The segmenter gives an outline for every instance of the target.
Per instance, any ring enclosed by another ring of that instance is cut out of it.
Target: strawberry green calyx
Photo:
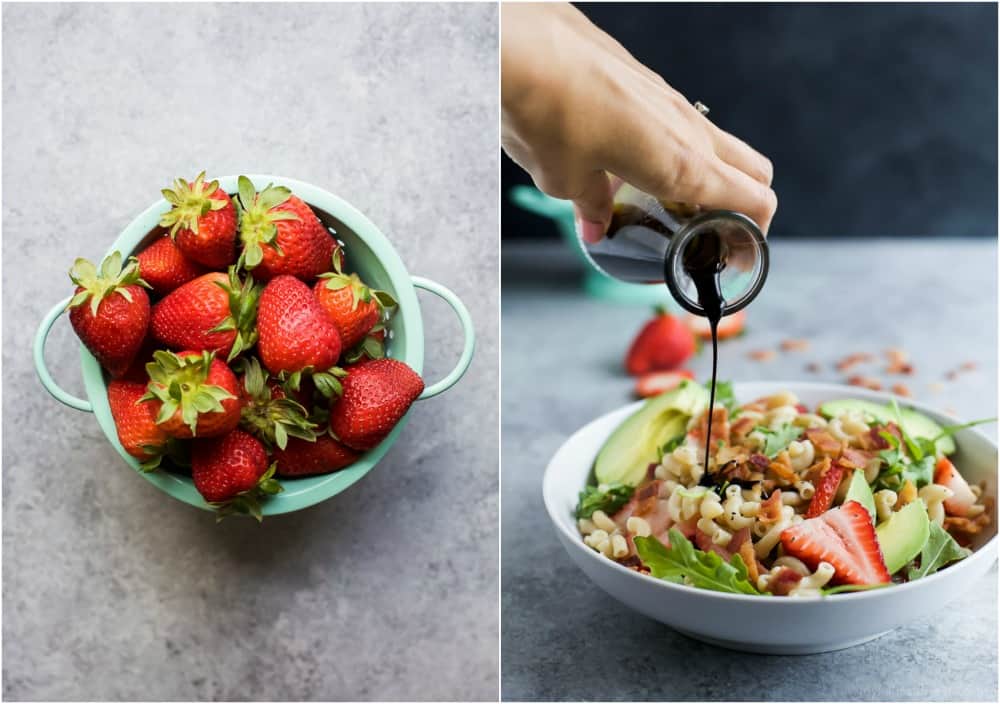
[[[273,209],[285,202],[292,196],[291,191],[286,187],[270,184],[261,192],[256,192],[252,183],[246,176],[239,176],[238,181],[237,205],[238,207],[240,236],[244,246],[238,263],[249,270],[254,268],[263,260],[263,246],[270,246],[280,254],[281,250],[276,240],[278,221],[299,219],[295,213]]]
[[[274,477],[277,463],[272,463],[253,488],[238,494],[230,499],[220,502],[213,502],[209,504],[216,512],[216,523],[220,522],[227,517],[233,515],[250,515],[260,523],[262,519],[261,501],[268,497],[275,495],[283,491],[283,487]]]
[[[171,437],[164,445],[143,445],[142,448],[150,458],[140,462],[139,469],[144,473],[149,473],[159,469],[164,458],[168,459],[180,467],[190,467],[190,460],[188,446]]]
[[[344,354],[344,360],[349,364],[353,364],[365,358],[373,359],[382,359],[385,355],[385,346],[381,336],[377,334],[385,331],[385,327],[381,322],[373,327],[362,341],[346,352]]]
[[[237,266],[229,266],[227,283],[217,282],[217,285],[225,291],[229,298],[230,315],[208,332],[236,331],[236,335],[226,361],[231,361],[243,351],[252,347],[257,341],[258,337],[256,323],[259,298],[264,285],[256,283],[251,276],[246,276],[242,282],[237,272]]]
[[[268,382],[268,375],[263,370],[257,359],[252,357],[242,361],[243,386],[250,401],[242,408],[240,426],[258,438],[270,448],[276,447],[285,450],[289,436],[312,442],[316,441],[315,426],[308,418],[308,412],[302,405],[290,398],[275,398]]]
[[[214,199],[209,196],[219,188],[219,182],[215,180],[205,184],[205,171],[202,171],[192,184],[181,178],[176,178],[171,188],[160,190],[166,200],[171,204],[172,208],[161,216],[160,223],[161,227],[168,227],[170,236],[174,237],[179,230],[188,229],[197,234],[199,230],[199,219],[212,210],[219,210],[226,207],[227,201],[222,199]]]
[[[180,357],[172,352],[160,350],[153,353],[154,361],[147,364],[146,369],[150,379],[146,393],[138,402],[157,400],[163,403],[155,422],[161,424],[167,421],[180,409],[182,419],[195,436],[199,414],[224,412],[222,401],[236,398],[233,394],[219,386],[206,383],[215,354],[211,351],[204,351],[200,355]]]
[[[365,284],[356,273],[345,274],[342,270],[342,254],[339,247],[334,251],[333,260],[333,271],[322,274],[318,277],[326,280],[325,288],[334,291],[349,287],[352,294],[352,312],[362,302],[369,302],[374,298],[383,312],[398,305],[396,301],[388,292],[372,289]]]
[[[312,374],[312,380],[317,390],[326,398],[331,399],[342,395],[343,389],[340,380],[344,378],[348,375],[347,371],[338,367],[334,367],[324,372],[317,372]]]
[[[132,295],[126,288],[131,285],[136,285],[152,288],[140,277],[138,261],[135,257],[128,257],[123,268],[123,259],[120,251],[114,251],[104,259],[99,270],[88,260],[78,257],[68,273],[72,282],[83,289],[74,295],[66,309],[79,307],[89,300],[91,313],[96,317],[101,301],[116,292],[132,303]]]

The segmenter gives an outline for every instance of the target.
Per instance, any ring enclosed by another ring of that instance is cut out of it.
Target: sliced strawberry
[[[947,457],[941,457],[935,468],[934,483],[947,487],[955,494],[944,502],[944,507],[948,515],[964,517],[968,515],[969,511],[976,502],[976,497],[965,480]]]
[[[844,471],[842,467],[834,465],[822,476],[815,488],[815,492],[804,517],[808,519],[818,517],[831,507],[838,488],[843,477]]]
[[[693,373],[689,370],[680,370],[676,371],[668,371],[652,372],[642,375],[637,381],[635,388],[635,393],[642,398],[648,398],[676,388],[684,379],[693,379]]]
[[[809,519],[785,529],[780,537],[785,553],[797,557],[814,571],[821,561],[833,565],[835,572],[832,582],[838,584],[876,584],[889,582],[891,577],[886,567],[868,511],[859,502],[849,501],[840,507],[829,510],[818,517]]]
[[[689,328],[679,318],[669,314],[661,307],[655,316],[645,324],[631,344],[625,359],[625,367],[628,373],[636,376],[650,372],[675,370],[687,361],[696,351],[696,341]]]
[[[737,336],[742,333],[745,327],[746,311],[742,310],[724,317],[719,322],[717,329],[717,338],[721,340]],[[707,318],[688,314],[685,319],[686,324],[697,337],[706,340],[711,340],[711,331]]]

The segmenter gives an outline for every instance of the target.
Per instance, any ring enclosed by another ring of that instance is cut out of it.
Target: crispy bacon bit
[[[829,471],[832,466],[832,460],[828,455],[818,460],[805,471],[804,475],[807,480],[815,484]]]
[[[759,511],[757,517],[759,522],[763,524],[770,524],[776,522],[781,519],[782,502],[781,495],[781,490],[777,489],[765,500],[760,503]]]
[[[781,451],[778,455],[769,465],[770,470],[781,479],[789,483],[797,482],[799,478],[792,467],[789,456],[787,451]]]
[[[758,399],[750,403],[742,405],[743,410],[756,412],[763,413],[768,410],[767,408],[767,404],[765,399]]]
[[[713,407],[712,426],[712,431],[709,446],[710,453],[713,454],[718,450],[718,441],[723,440],[728,442],[730,434],[730,425],[728,419],[728,411],[726,407],[722,406]],[[696,427],[690,434],[701,439],[705,438],[707,430],[708,411],[706,410],[701,416]]]
[[[843,358],[835,364],[838,371],[845,371],[859,364],[869,362],[873,360],[873,356],[868,353],[854,353]]]
[[[868,434],[860,436],[860,441],[862,445],[862,449],[870,451],[875,449],[875,451],[889,449],[890,445],[889,441],[882,436],[883,432],[894,436],[898,442],[902,440],[898,426],[894,423],[890,423],[886,425],[876,425],[871,427]]]
[[[805,367],[805,371],[812,373],[818,373],[822,371],[821,365],[815,362],[809,362]]]
[[[787,567],[782,567],[771,579],[768,585],[768,591],[777,596],[787,596],[797,585],[801,581],[802,576],[799,572]]]
[[[803,339],[786,339],[780,343],[781,349],[786,352],[799,351],[805,351],[809,349],[810,345],[809,340]]]
[[[984,512],[975,518],[971,519],[964,517],[950,516],[946,516],[944,520],[944,528],[949,532],[955,534],[965,534],[969,536],[975,535],[982,531],[985,526],[989,525],[990,521],[989,515]]]
[[[758,350],[753,350],[748,353],[749,358],[755,361],[761,362],[772,361],[776,356],[776,352],[773,350],[762,349]]]
[[[754,453],[749,459],[750,463],[762,471],[766,471],[770,465],[770,461],[764,454]]]
[[[739,553],[743,561],[747,568],[748,576],[751,583],[755,585],[759,575],[758,564],[752,542],[749,538],[740,545]]]
[[[909,359],[908,354],[902,349],[893,347],[886,349],[884,353],[887,359],[891,363],[906,363]]]
[[[699,530],[695,535],[694,541],[699,549],[707,552],[712,551],[720,555],[724,560],[728,562],[732,555],[739,551],[740,547],[743,543],[751,540],[749,527],[744,527],[736,532],[726,546],[720,546],[714,543],[709,535]]]
[[[733,460],[722,466],[723,467],[713,474],[723,481],[727,480],[735,482],[748,482],[763,475],[758,472],[754,472],[748,463]]]
[[[897,501],[893,510],[897,510],[917,499],[918,494],[916,486],[911,480],[907,479],[898,493]]]
[[[863,450],[847,447],[843,451],[838,461],[840,465],[848,469],[863,469],[874,456],[874,454]]]
[[[874,378],[861,375],[855,375],[848,378],[845,382],[849,385],[857,386],[869,389],[874,391],[878,391],[882,389],[882,385],[880,381]]]
[[[905,397],[911,397],[912,393],[907,385],[900,383],[892,385],[891,390],[897,395]]]
[[[821,452],[835,457],[839,455],[842,449],[842,443],[824,429],[820,428],[808,428],[805,432],[806,437],[810,440],[814,447]]]
[[[641,560],[637,554],[631,554],[617,561],[621,564],[627,567],[638,567],[642,566]]]
[[[731,440],[732,444],[742,444],[748,434],[752,431],[756,424],[755,420],[749,417],[740,417],[733,422],[730,427]]]
[[[914,366],[910,363],[890,363],[886,369],[887,373],[892,374],[912,375],[914,372]]]

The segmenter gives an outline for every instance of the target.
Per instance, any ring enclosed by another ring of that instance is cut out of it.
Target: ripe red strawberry
[[[635,387],[636,394],[642,398],[648,398],[676,388],[684,379],[693,379],[693,373],[689,370],[680,370],[678,371],[668,371],[650,372],[639,377]]]
[[[217,438],[195,440],[192,450],[192,478],[197,489],[204,499],[216,508],[219,520],[230,514],[239,513],[251,515],[261,521],[261,500],[282,491],[282,487],[273,477],[274,465],[268,466],[267,453],[262,443],[251,435],[241,430],[235,430]]]
[[[333,433],[342,443],[356,450],[368,450],[379,444],[389,433],[424,389],[424,384],[420,376],[404,363],[390,358],[361,362],[350,368],[347,377],[342,381],[343,389],[341,397],[333,402],[330,412],[330,426]]]
[[[342,271],[342,258],[338,252],[333,258],[333,271],[321,274],[313,289],[317,299],[337,327],[344,348],[351,348],[363,340],[369,331],[379,322],[385,309],[394,307],[398,304],[388,292],[370,289],[359,277],[356,273],[346,274]]]
[[[201,265],[185,257],[171,237],[163,236],[147,247],[137,255],[140,274],[151,287],[154,292],[162,296],[206,272]]]
[[[159,347],[159,343],[154,338],[150,332],[142,343],[131,364],[127,370],[119,379],[125,381],[130,381],[140,383],[145,387],[149,381],[146,365],[153,361],[153,355]]]
[[[230,360],[256,343],[255,321],[261,286],[255,284],[249,275],[242,283],[231,266],[229,275],[219,272],[205,274],[179,287],[154,306],[151,321],[152,334],[163,344],[174,349],[214,351]]]
[[[78,257],[68,274],[77,287],[68,306],[70,321],[78,337],[104,368],[115,378],[122,376],[128,369],[146,337],[150,314],[150,305],[147,293],[141,286],[148,286],[139,276],[138,264],[134,258],[129,258],[122,269],[122,255],[116,250],[103,261],[99,272],[91,262]]]
[[[276,465],[276,471],[279,476],[292,477],[307,476],[328,473],[342,469],[353,463],[360,457],[360,453],[338,442],[327,433],[323,433],[312,442],[295,438],[289,439],[286,449],[275,450],[273,455]]]
[[[289,394],[277,381],[269,379],[256,358],[251,357],[239,360],[242,373],[239,386],[242,405],[240,426],[263,441],[268,448],[285,449],[291,437],[310,442],[316,440],[315,425],[308,419],[308,412],[302,402],[309,397],[302,398],[302,394],[289,389]]]
[[[138,401],[145,395],[146,384],[129,381],[115,380],[109,383],[107,390],[110,408],[120,443],[127,453],[145,463],[150,463],[155,467],[165,450],[169,437],[160,426],[156,424],[156,414],[152,403]]]
[[[720,341],[729,338],[738,336],[744,332],[747,314],[745,309],[723,317],[719,322],[717,328],[717,337]],[[685,323],[697,337],[707,341],[711,340],[711,329],[707,318],[688,313],[685,317]]]
[[[192,184],[181,178],[175,180],[172,187],[161,191],[172,208],[161,216],[160,225],[168,228],[179,249],[188,259],[213,269],[224,269],[234,262],[236,255],[235,251],[237,223],[235,206],[227,193],[219,187],[218,180],[204,184],[205,172],[201,172]]]
[[[175,438],[212,437],[226,434],[235,428],[240,420],[240,404],[236,376],[228,366],[209,351],[186,351],[177,353],[158,351],[154,353],[154,362],[146,366],[150,380],[143,400],[149,400],[156,414],[156,421],[167,435]]]
[[[269,371],[275,374],[283,372],[290,374],[309,368],[315,371],[325,371],[334,366],[340,356],[341,346],[340,336],[333,322],[320,305],[309,286],[293,276],[283,275],[271,280],[265,287],[260,297],[257,324],[259,336],[258,348],[262,362]]]
[[[253,271],[254,277],[260,280],[269,280],[279,275],[290,275],[309,281],[325,271],[338,245],[308,205],[284,187],[270,184],[258,194],[248,178],[240,176],[238,182],[238,200],[240,207],[240,237],[244,247],[241,257],[246,268]]]
[[[658,309],[658,314],[643,327],[631,345],[626,357],[625,366],[629,374],[639,375],[654,371],[668,371],[678,368],[695,352],[695,338],[690,329],[678,318]]]
[[[868,511],[859,502],[849,501],[839,507],[785,529],[780,537],[785,554],[797,557],[813,570],[823,561],[833,566],[835,571],[832,583],[841,584],[876,584],[889,582],[891,577],[886,567]]]
[[[822,476],[815,487],[814,494],[805,514],[805,518],[813,518],[822,514],[831,507],[844,474],[844,468],[835,464],[828,469]]]
[[[944,486],[952,490],[953,496],[943,502],[947,515],[965,517],[976,503],[976,496],[966,481],[947,457],[942,456],[937,462],[934,477],[934,483]]]

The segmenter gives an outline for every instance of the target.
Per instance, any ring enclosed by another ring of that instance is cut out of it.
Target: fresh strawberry
[[[635,388],[635,393],[642,398],[648,398],[676,388],[685,379],[693,379],[693,373],[689,370],[679,370],[677,371],[663,371],[646,373],[638,378]]]
[[[815,518],[807,519],[784,530],[780,537],[785,554],[797,557],[814,571],[821,561],[831,564],[835,571],[832,582],[838,584],[876,584],[890,582],[891,576],[887,570],[869,513],[859,502],[849,501],[839,507],[830,510]]]
[[[166,295],[178,287],[205,273],[204,267],[185,257],[173,239],[168,236],[163,236],[140,252],[137,256],[140,274],[156,294]]]
[[[127,453],[144,463],[144,468],[150,468],[157,465],[166,448],[169,437],[156,422],[156,414],[152,403],[138,401],[145,395],[146,384],[129,381],[113,380],[108,384],[107,391],[110,408],[120,443]]]
[[[235,207],[229,195],[219,187],[218,180],[205,184],[205,172],[201,172],[192,184],[181,178],[175,180],[172,187],[161,191],[172,208],[161,216],[160,225],[169,228],[169,232],[180,250],[188,259],[213,269],[224,269],[235,261],[236,251],[237,216]]]
[[[240,176],[238,182],[238,200],[240,207],[240,237],[244,247],[241,259],[246,268],[253,271],[254,277],[260,280],[269,280],[279,275],[293,275],[307,282],[325,272],[338,245],[307,204],[284,187],[270,184],[258,194],[248,178]]]
[[[695,339],[690,329],[683,324],[680,319],[667,313],[662,309],[658,309],[658,314],[643,327],[631,345],[626,357],[625,366],[629,374],[639,375],[654,371],[667,371],[676,369],[695,353]]]
[[[154,306],[151,321],[152,334],[166,346],[177,349],[214,351],[230,360],[256,343],[256,314],[261,288],[249,275],[241,282],[234,267],[230,267],[229,275],[219,272],[205,274],[179,287]]]
[[[746,310],[744,309],[722,318],[719,322],[717,328],[717,339],[722,340],[738,336],[744,332],[746,320]],[[698,338],[705,340],[711,340],[711,331],[708,319],[702,316],[698,316],[688,313],[684,320],[686,324]]]
[[[330,414],[330,427],[335,437],[355,450],[368,450],[378,445],[389,433],[424,389],[424,384],[420,376],[404,363],[390,358],[361,362],[350,368],[344,381],[342,395],[332,403]]]
[[[257,325],[259,336],[259,351],[262,362],[269,371],[275,374],[285,373],[289,374],[307,369],[318,371],[328,370],[336,364],[341,352],[341,341],[336,327],[317,300],[309,286],[293,276],[283,275],[270,280],[260,296]]]
[[[367,334],[380,320],[385,309],[394,308],[397,304],[393,297],[385,291],[373,290],[363,283],[356,273],[346,274],[342,272],[342,258],[339,251],[333,256],[333,271],[321,274],[313,289],[317,299],[337,327],[344,348],[351,348],[363,340]]]
[[[251,435],[238,429],[217,438],[195,440],[193,444],[192,455],[192,478],[198,491],[217,511],[218,520],[235,513],[251,515],[261,521],[261,500],[282,491],[282,487],[273,477],[275,467],[273,463],[269,468],[267,453],[262,443]]]
[[[150,317],[150,304],[148,296],[142,286],[149,286],[139,277],[138,262],[130,257],[122,269],[122,256],[116,250],[103,261],[99,272],[90,261],[78,258],[68,274],[77,287],[68,306],[70,321],[78,337],[104,368],[115,378],[125,374],[139,350],[146,335]]]
[[[835,464],[828,469],[822,476],[815,487],[813,496],[805,514],[805,518],[813,518],[822,514],[831,507],[844,474],[844,468]]]
[[[360,453],[335,440],[327,433],[323,433],[312,442],[292,437],[285,448],[274,451],[273,456],[277,467],[276,471],[279,476],[290,477],[307,476],[328,473],[342,469],[353,463],[360,457]]]
[[[971,508],[975,505],[977,500],[975,495],[966,481],[947,457],[942,456],[938,461],[935,468],[934,483],[944,486],[952,490],[953,496],[942,502],[948,515],[963,517],[967,516]]]
[[[153,354],[159,347],[159,343],[155,340],[151,334],[147,334],[127,371],[118,379],[140,383],[145,387],[149,380],[146,368],[147,364],[153,361]]]
[[[175,438],[212,437],[226,434],[235,428],[240,420],[240,404],[236,376],[226,364],[207,351],[186,351],[177,353],[158,351],[154,353],[154,361],[146,366],[150,381],[143,399],[150,401],[156,415],[156,421],[166,434]]]
[[[279,383],[270,379],[255,357],[239,360],[242,373],[240,380],[240,393],[242,404],[240,426],[263,441],[268,448],[286,448],[290,437],[312,442],[316,439],[315,427],[308,418],[308,412],[302,403],[291,397]]]

